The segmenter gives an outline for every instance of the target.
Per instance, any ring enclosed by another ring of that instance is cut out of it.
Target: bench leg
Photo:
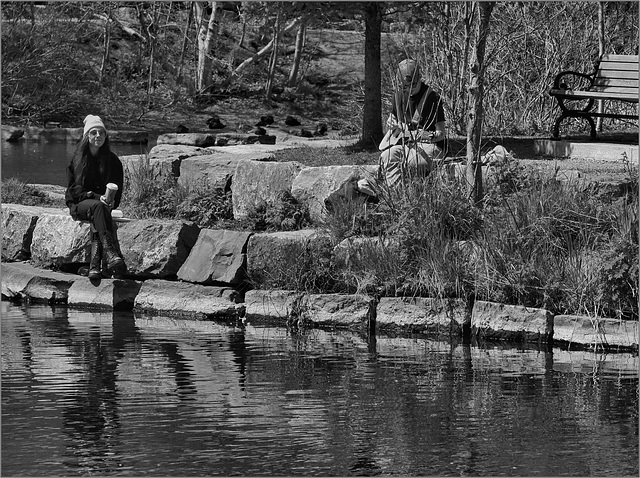
[[[552,134],[553,138],[558,138],[559,136],[559,128],[560,124],[564,119],[568,117],[567,115],[563,114],[561,114],[556,120],[552,129]]]
[[[588,116],[585,116],[585,117],[588,121],[591,127],[590,135],[591,139],[595,140],[596,138],[596,126],[594,121],[592,117]]]
[[[564,119],[572,117],[577,118],[582,118],[586,119],[589,123],[591,129],[590,134],[591,139],[596,139],[596,126],[594,121],[591,116],[583,115],[577,115],[567,114],[563,113],[558,117],[553,126],[552,133],[553,138],[559,138],[559,128],[561,123]]]

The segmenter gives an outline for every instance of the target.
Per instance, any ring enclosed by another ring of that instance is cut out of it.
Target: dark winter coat
[[[122,196],[124,175],[122,163],[114,153],[110,152],[106,154],[99,154],[97,158],[85,153],[79,161],[74,157],[70,162],[67,168],[67,187],[65,197],[65,201],[72,217],[77,218],[77,204],[86,199],[97,199],[106,192],[106,183],[114,183],[119,187],[114,199],[114,208],[118,208]]]

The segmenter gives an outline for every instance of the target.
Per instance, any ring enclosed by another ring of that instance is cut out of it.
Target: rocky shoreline
[[[546,310],[480,301],[469,303],[455,299],[399,297],[377,297],[343,294],[309,294],[305,292],[260,290],[260,276],[279,270],[281,261],[295,259],[295,251],[310,250],[329,238],[319,230],[266,233],[203,229],[188,221],[138,220],[118,224],[118,236],[129,270],[127,278],[92,281],[76,273],[89,259],[89,225],[74,221],[64,209],[3,204],[2,299],[66,304],[71,307],[142,311],[153,314],[174,315],[208,320],[245,321],[270,320],[291,326],[346,327],[369,333],[421,333],[458,340],[493,340],[524,343],[539,347],[600,348],[610,350],[638,350],[638,322],[586,316],[555,316]],[[274,143],[256,140],[254,135],[231,133],[193,133],[161,135],[147,157],[157,179],[170,175],[185,184],[196,182],[231,191],[234,217],[241,218],[259,201],[274,200],[283,189],[290,192],[296,199],[309,205],[312,219],[320,220],[335,199],[354,196],[357,180],[375,173],[376,166],[346,166],[306,167],[300,162],[273,162],[274,151],[296,145],[334,147],[349,143],[323,138],[309,140],[273,132]],[[441,174],[463,174],[464,164],[451,163]],[[138,156],[121,157],[126,169],[133,168],[142,158]],[[349,260],[344,244],[333,252],[339,260]],[[573,180],[580,175],[565,171],[568,179]],[[614,194],[621,184],[609,184]],[[52,196],[64,193],[47,188]]]

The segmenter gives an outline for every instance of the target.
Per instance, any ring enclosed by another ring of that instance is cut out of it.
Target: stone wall
[[[188,221],[135,220],[119,225],[118,237],[129,271],[125,279],[105,279],[94,281],[71,271],[88,262],[89,225],[71,220],[67,210],[2,204],[3,238],[1,276],[3,299],[67,304],[72,307],[143,311],[154,314],[187,316],[196,318],[238,321],[270,320],[293,326],[342,327],[356,329],[368,334],[372,331],[422,333],[447,339],[515,342],[545,348],[554,345],[577,348],[604,348],[608,350],[638,349],[638,322],[580,316],[555,316],[546,310],[480,301],[467,304],[464,300],[409,297],[371,297],[367,295],[332,294],[311,294],[301,291],[268,290],[260,287],[264,278],[283,268],[283,257],[293,258],[292,250],[327,251],[328,237],[316,230],[270,233],[255,233],[204,229]],[[346,244],[342,244],[328,254],[344,257]]]

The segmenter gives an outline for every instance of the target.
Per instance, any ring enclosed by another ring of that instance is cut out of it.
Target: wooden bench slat
[[[614,61],[619,62],[634,63],[638,64],[639,59],[639,55],[628,55],[608,54],[604,54],[602,57],[602,61]]]
[[[629,66],[637,65],[638,63],[637,61],[623,60],[612,60],[604,59],[597,63],[600,65],[607,65],[618,66],[622,68],[626,68]]]
[[[548,92],[552,95],[573,99],[610,99],[638,103],[638,94],[628,93],[615,93],[592,91],[576,91],[568,90],[552,89]]]
[[[632,88],[638,89],[640,83],[638,78],[632,79],[617,79],[605,78],[599,77],[594,80],[594,85],[602,87],[602,86],[623,87]]]
[[[627,70],[613,70],[599,69],[595,76],[609,76],[615,78],[617,77],[622,78],[638,78],[638,69],[636,68],[635,70],[631,69]]]
[[[610,74],[604,74],[603,75],[601,71],[596,77],[596,81],[601,78],[606,80],[613,81],[633,80],[637,82],[639,78],[637,73],[631,72],[627,72],[627,74],[620,74],[618,71],[615,76]]]
[[[629,80],[624,82],[614,82],[616,83],[606,81],[602,82],[602,81],[595,83],[591,90],[603,91],[609,89],[613,91],[620,90],[623,92],[634,93],[638,93],[638,81]]]

